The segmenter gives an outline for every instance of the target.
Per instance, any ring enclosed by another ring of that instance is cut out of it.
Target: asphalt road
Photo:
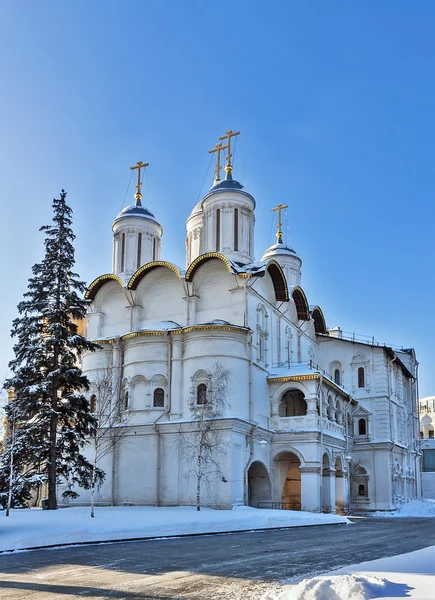
[[[27,552],[0,556],[0,599],[59,600],[80,598],[129,600],[156,599],[196,600],[230,598],[234,600],[247,600],[271,597],[284,584],[357,562],[408,552],[435,544],[435,519],[400,519],[365,518],[354,520],[353,525],[330,525],[238,534],[204,536],[150,541],[75,547]]]

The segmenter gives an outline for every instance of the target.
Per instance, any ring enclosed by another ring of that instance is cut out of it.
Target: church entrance
[[[263,463],[256,461],[251,464],[248,473],[248,505],[257,508],[263,507],[260,503],[266,502],[269,504],[271,501],[271,487],[269,475],[266,468]]]
[[[301,510],[301,485],[300,460],[293,452],[286,452],[279,455],[275,459],[275,468],[278,473],[282,488],[282,508],[290,510]]]

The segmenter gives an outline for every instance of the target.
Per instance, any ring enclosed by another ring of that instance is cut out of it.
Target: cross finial
[[[280,202],[275,208],[271,209],[271,212],[277,211],[278,213],[277,235],[277,239],[278,243],[282,243],[283,238],[282,229],[281,215],[281,211],[288,208],[288,205],[282,205]]]
[[[216,163],[214,185],[221,181],[220,175],[221,165],[220,161],[221,151],[227,148],[227,146],[223,146],[222,143],[218,143],[214,149],[209,150],[209,153],[217,153],[216,159]]]
[[[225,170],[227,174],[227,177],[231,178],[230,175],[232,171],[231,158],[232,157],[231,150],[231,138],[236,136],[240,134],[240,131],[236,132],[231,131],[233,130],[228,130],[224,136],[219,137],[219,140],[227,140],[227,145],[224,147],[228,149],[228,155],[227,153],[226,161]]]
[[[137,168],[138,174],[138,181],[136,187],[136,191],[135,195],[136,203],[137,206],[141,206],[141,197],[142,199],[141,188],[142,184],[141,179],[141,169],[146,167],[149,166],[149,163],[143,163],[142,161],[138,161],[136,165],[131,167],[131,170],[136,170]]]

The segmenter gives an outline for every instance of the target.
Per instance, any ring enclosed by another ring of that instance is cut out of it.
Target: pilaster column
[[[183,345],[182,334],[172,335],[172,355],[171,366],[172,370],[171,377],[171,402],[170,419],[177,419],[181,417],[183,408],[183,380],[182,357],[182,343]]]
[[[301,479],[301,511],[317,512],[321,512],[320,484],[321,470],[319,466],[307,466],[303,467],[300,467]]]

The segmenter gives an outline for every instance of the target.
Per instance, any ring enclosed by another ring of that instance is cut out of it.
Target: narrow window
[[[156,407],[164,407],[164,401],[165,397],[164,390],[161,388],[156,388],[154,391],[153,406]]]
[[[137,256],[137,268],[138,270],[141,265],[141,259],[142,241],[142,233],[138,233],[138,237]]]
[[[358,370],[358,388],[364,388],[365,386],[365,376],[364,369],[363,367],[359,367]]]
[[[96,410],[96,396],[94,393],[90,398],[90,412],[94,413]]]
[[[238,251],[238,231],[239,225],[238,210],[236,207],[234,210],[234,251]]]
[[[202,383],[198,385],[197,390],[197,403],[198,405],[202,405],[206,404],[207,400],[207,388],[206,384]]]
[[[361,483],[358,487],[358,495],[361,496],[365,496],[365,486],[362,484]]]
[[[156,239],[154,236],[153,241],[153,261],[157,260],[156,259],[156,247],[157,247],[156,243]]]
[[[121,272],[124,271],[125,263],[125,233],[123,233],[121,237]]]
[[[340,373],[339,369],[335,369],[334,374],[334,380],[336,384],[340,385]]]
[[[429,430],[428,433],[428,438],[430,439],[434,439],[434,430]]]
[[[220,250],[220,209],[217,209],[216,214],[216,251],[219,252]]]
[[[366,420],[364,419],[359,419],[358,424],[358,435],[366,435],[366,430],[367,432],[366,425]]]
[[[124,409],[127,410],[128,410],[129,406],[129,393],[130,392],[126,391],[124,397]]]

